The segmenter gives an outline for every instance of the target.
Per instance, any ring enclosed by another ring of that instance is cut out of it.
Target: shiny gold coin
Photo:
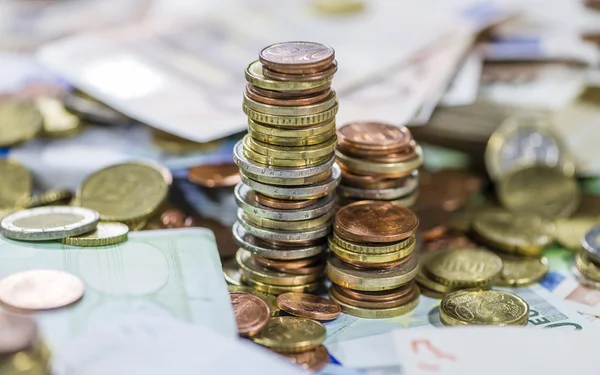
[[[395,252],[380,254],[367,254],[351,251],[342,247],[335,242],[331,236],[328,240],[329,247],[334,254],[343,260],[350,261],[350,263],[355,262],[371,263],[375,265],[379,263],[387,263],[397,261],[406,257],[412,254],[415,248],[415,237],[410,237],[408,241],[410,242],[409,246],[401,250]]]
[[[240,173],[253,180],[267,184],[275,185],[290,186],[311,185],[320,183],[329,179],[331,175],[331,170],[327,170],[323,172],[313,176],[303,177],[291,179],[292,178],[284,178],[258,175],[250,173],[246,171]]]
[[[413,310],[417,307],[419,299],[417,294],[416,298],[405,305],[397,307],[378,309],[371,309],[353,306],[353,305],[343,302],[337,298],[332,294],[330,288],[330,299],[341,306],[343,312],[349,315],[369,319],[386,318],[390,318],[406,314]]]
[[[6,159],[0,159],[0,210],[9,210],[14,208],[25,207],[30,198],[32,187],[32,179],[28,170],[21,164],[13,160],[4,158]]]
[[[427,273],[425,269],[430,260],[436,256],[435,251],[430,253],[421,253],[419,257],[419,265],[417,274],[415,278],[417,283],[437,293],[445,294],[456,290],[456,288],[451,286],[440,283],[432,279]]]
[[[490,246],[497,249],[524,255],[537,256],[541,254],[542,249],[551,243],[553,239],[554,227],[553,223],[542,217],[526,213],[518,214],[500,211],[481,211],[476,216],[472,225],[473,230],[480,240],[485,242]]]
[[[246,284],[251,285],[255,289],[262,292],[274,295],[277,295],[289,292],[303,292],[310,293],[316,291],[321,284],[320,280],[306,284],[302,285],[290,285],[284,286],[276,285],[272,285],[249,279],[242,277],[242,281]]]
[[[548,271],[548,259],[545,257],[529,257],[502,255],[503,268],[498,277],[493,284],[506,287],[522,287],[534,284],[543,278]]]
[[[334,137],[336,133],[335,129],[333,129],[327,133],[316,135],[316,136],[300,138],[278,137],[259,133],[249,129],[248,134],[254,139],[258,141],[272,145],[279,146],[295,147],[308,146],[314,146],[326,142],[330,139]]]
[[[63,238],[59,241],[65,245],[88,247],[95,247],[113,245],[126,241],[128,236],[129,229],[127,225],[117,222],[101,222],[97,224],[96,229],[92,232],[77,236]]]
[[[425,269],[434,280],[440,283],[454,287],[471,287],[484,286],[492,283],[502,270],[502,260],[496,254],[484,249],[466,249],[457,248],[448,250],[436,252],[428,261],[425,265]]]
[[[287,231],[296,231],[314,229],[322,226],[331,221],[333,214],[333,210],[319,217],[312,219],[297,221],[283,221],[264,218],[248,214],[243,211],[240,213],[245,222],[261,227],[272,229]]]
[[[277,81],[266,78],[263,74],[263,67],[261,62],[257,60],[248,66],[245,71],[245,77],[247,82],[262,89],[280,91],[295,91],[308,90],[320,88],[326,89],[333,79],[333,76],[323,78],[323,80],[302,82],[294,81]]]
[[[47,137],[69,137],[78,134],[82,128],[79,117],[68,112],[65,108],[63,104],[59,99],[48,97],[41,97],[36,99],[35,103],[43,118],[43,135]]]
[[[27,208],[31,208],[44,206],[51,205],[63,205],[68,204],[71,200],[73,195],[71,191],[66,189],[51,189],[41,194],[32,196],[29,200],[27,204]]]
[[[453,292],[445,296],[442,300],[440,306],[440,317],[443,324],[449,326],[474,325],[482,325],[505,326],[511,325],[518,326],[524,326],[528,324],[529,310],[529,306],[526,301],[514,294],[499,290],[485,290],[481,291],[471,290]]]
[[[410,259],[406,262],[396,267],[380,269],[361,269],[345,263],[336,257],[333,256],[328,259],[327,264],[326,271],[329,278],[332,282],[346,288],[362,291],[370,291],[387,290],[397,288],[407,283],[413,279],[417,273],[418,263],[416,259]]]
[[[301,275],[278,271],[265,267],[254,262],[250,252],[240,248],[236,254],[236,260],[240,268],[242,273],[246,279],[272,285],[285,286],[295,286],[309,284],[321,278],[321,272],[310,274]]]
[[[417,145],[415,152],[416,157],[405,162],[389,163],[381,163],[350,157],[338,151],[337,149],[336,154],[337,159],[346,167],[356,173],[375,174],[388,175],[392,176],[397,175],[403,175],[414,170],[419,168],[423,162],[423,153],[421,147]]]
[[[580,192],[574,176],[565,175],[561,169],[542,166],[537,165],[518,170],[507,175],[501,179],[497,190],[499,199],[503,206],[511,211],[542,215],[548,217],[568,217],[578,208],[580,200]]]
[[[248,119],[249,130],[265,135],[284,138],[300,138],[313,137],[330,133],[331,131],[336,129],[335,117],[325,122],[316,124],[309,126],[303,126],[295,128],[281,128],[263,124],[256,122],[251,119]]]
[[[269,308],[272,316],[278,316],[281,310],[277,305],[277,298],[273,295],[259,291],[249,286],[237,285],[228,285],[228,289],[230,293],[233,292],[238,292],[249,293],[254,295],[260,298],[268,304]]]
[[[575,217],[573,218],[557,218],[554,222],[555,227],[554,238],[559,244],[572,251],[578,251],[582,248],[581,241],[584,235],[594,226],[600,224],[600,217]]]
[[[339,245],[341,247],[349,251],[365,254],[384,254],[402,251],[414,245],[416,240],[415,235],[412,235],[406,239],[395,243],[382,245],[376,244],[354,242],[346,240],[333,233],[332,236],[332,241]]]
[[[305,116],[323,112],[337,105],[337,100],[335,91],[331,91],[328,97],[320,103],[308,105],[289,107],[265,104],[254,100],[248,97],[248,96],[245,92],[243,102],[244,106],[257,112],[269,115],[284,116]]]
[[[254,161],[267,167],[299,168],[307,168],[323,164],[330,160],[332,155],[328,155],[314,159],[280,159],[262,155],[251,149],[248,143],[249,142],[244,142],[243,152],[246,157]]]
[[[305,115],[291,116],[276,115],[266,114],[248,107],[244,105],[243,108],[244,113],[248,116],[248,118],[256,122],[282,127],[290,127],[295,128],[305,126],[311,126],[329,121],[334,118],[338,110],[338,106],[337,104],[332,107],[322,112]]]
[[[326,156],[330,158],[336,147],[337,137],[335,136],[323,143],[310,146],[296,146],[298,147],[278,146],[270,145],[256,140],[248,135],[244,141],[244,145],[248,145],[254,151],[268,157],[283,159],[318,159]]]
[[[0,148],[12,146],[18,143],[27,141],[36,136],[42,127],[43,119],[39,111],[34,104],[26,101],[9,100],[0,102]]]
[[[326,331],[323,325],[311,319],[295,317],[273,317],[270,321],[266,328],[256,336],[251,339],[256,343],[272,350],[282,353],[298,353],[307,351],[313,349],[322,344],[326,336]]]
[[[161,166],[144,162],[129,162],[108,167],[96,172],[88,177],[79,188],[77,192],[78,200],[81,206],[92,208],[99,212],[102,220],[115,221],[136,221],[145,218],[155,211],[166,198],[172,178],[170,172]]]
[[[575,268],[586,278],[591,280],[595,282],[600,282],[600,267],[593,263],[587,255],[583,252],[578,252],[575,257]]]

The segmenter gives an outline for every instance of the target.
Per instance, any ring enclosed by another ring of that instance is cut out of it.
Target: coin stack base
[[[583,246],[581,250],[576,255],[573,270],[573,272],[580,283],[586,286],[596,289],[600,289],[600,224],[590,229],[583,237],[581,242]]]

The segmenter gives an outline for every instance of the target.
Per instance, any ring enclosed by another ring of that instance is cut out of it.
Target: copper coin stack
[[[335,150],[336,144],[335,117],[338,107],[335,92],[330,89],[332,78],[337,69],[334,49],[321,44],[308,42],[287,42],[269,46],[260,51],[258,60],[250,64],[245,71],[247,85],[243,100],[243,109],[248,117],[249,134],[234,147],[234,161],[239,166],[242,182],[235,187],[235,195],[238,206],[238,219],[233,228],[234,237],[240,248],[236,255],[243,282],[261,291],[274,294],[315,291],[322,281],[325,265],[324,252],[327,248],[326,237],[331,233],[335,190],[341,178],[341,170],[335,163]]]
[[[418,193],[419,178],[418,169],[423,163],[422,151],[406,127],[374,122],[358,122],[345,125],[338,130],[337,163],[342,168],[342,181],[337,190],[341,205],[361,200],[378,200],[387,201],[407,207],[413,206]]]
[[[336,215],[333,235],[329,237],[329,246],[333,254],[328,259],[326,272],[333,284],[329,291],[330,298],[341,306],[343,313],[366,318],[387,318],[404,314],[415,308],[418,302],[419,290],[414,280],[417,273],[418,261],[412,254],[415,248],[415,232],[418,226],[418,218],[410,209],[387,202],[375,201],[360,201],[341,208]]]

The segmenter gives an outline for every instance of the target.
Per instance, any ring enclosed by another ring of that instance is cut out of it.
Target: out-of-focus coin
[[[0,160],[0,210],[6,210],[19,207],[24,207],[27,203],[30,197],[32,188],[32,179],[28,170],[19,163],[10,159],[5,158]]]
[[[435,252],[431,253],[424,253],[420,254],[419,259],[419,266],[417,274],[415,278],[416,282],[421,286],[423,286],[428,289],[437,293],[444,294],[448,293],[455,290],[456,288],[439,282],[431,278],[425,270],[429,261],[435,257]]]
[[[472,287],[488,285],[498,276],[502,269],[502,260],[496,254],[484,249],[450,249],[450,250],[438,252],[426,263],[425,267],[428,272],[436,281],[450,286],[461,287]]]
[[[30,348],[37,337],[37,327],[35,322],[32,318],[24,316],[11,314],[0,312],[0,356],[15,353]]]
[[[444,210],[453,212],[466,204],[474,194],[478,193],[483,188],[483,179],[466,170],[454,169],[448,169],[430,173],[421,173],[419,177],[419,196],[415,210],[425,207],[439,207]]]
[[[377,151],[384,155],[401,149],[407,146],[412,138],[410,131],[405,127],[399,127],[384,123],[370,122],[357,122],[344,125],[338,129],[338,135],[340,144],[339,146],[342,151],[348,147],[353,147],[367,151]]]
[[[322,324],[310,319],[295,317],[273,317],[270,321],[266,328],[259,334],[251,339],[255,342],[267,347],[275,351],[283,353],[299,353],[311,350],[322,344],[325,339],[326,331]]]
[[[87,122],[102,124],[108,124],[113,125],[130,123],[132,121],[120,113],[88,95],[78,90],[74,90],[68,94],[63,98],[64,105],[67,110],[77,115]]]
[[[187,216],[184,212],[178,209],[169,209],[161,214],[160,218],[161,224],[164,228],[182,228],[186,226],[186,222]]]
[[[227,283],[233,285],[238,286],[242,286],[241,277],[241,273],[237,262],[234,257],[224,262],[223,261],[222,266],[224,277]]]
[[[589,256],[596,262],[600,263],[600,225],[597,225],[586,232],[582,239],[581,238],[581,243],[584,249]]]
[[[36,99],[35,103],[43,118],[43,135],[47,137],[67,137],[76,135],[81,129],[80,118],[68,112],[61,101],[55,98],[47,97],[41,97]]]
[[[292,270],[307,267],[315,263],[323,260],[323,257],[320,255],[312,256],[308,258],[301,259],[295,260],[283,260],[271,259],[253,255],[252,258],[255,262],[264,266],[284,271],[287,270]]]
[[[334,49],[326,45],[312,42],[299,41],[297,42],[286,42],[274,44],[264,48],[259,53],[259,61],[267,67],[275,71],[292,74],[307,74],[323,70],[329,66],[333,61],[335,57],[335,53]]]
[[[322,13],[335,15],[352,14],[358,13],[364,10],[365,6],[365,2],[362,0],[314,0],[312,3],[313,7],[317,12]]]
[[[386,202],[368,201],[361,201],[346,206],[339,210],[336,215],[334,227],[335,232],[338,236],[350,241],[365,242],[383,243],[396,242],[405,239],[411,236],[418,226],[418,219],[412,211],[406,208]]]
[[[576,269],[586,278],[595,282],[600,283],[600,266],[597,266],[590,258],[587,253],[580,252],[575,255],[575,262],[574,264]]]
[[[9,275],[0,280],[0,301],[14,308],[26,310],[45,310],[54,309],[67,306],[79,300],[83,295],[85,287],[81,279],[71,274],[65,272],[54,270],[30,270]]]
[[[222,164],[200,165],[199,166],[191,167],[188,171],[188,180],[193,183],[201,186],[210,188],[227,187],[232,187],[241,181],[237,165],[232,163],[226,163]]]
[[[328,259],[326,271],[329,278],[336,284],[351,289],[363,291],[372,291],[387,290],[396,288],[407,283],[414,278],[417,272],[418,263],[416,259],[412,258],[396,267],[379,269],[375,270],[371,269],[363,269],[352,266],[343,262],[338,258],[333,256]]]
[[[267,326],[271,317],[271,313],[267,303],[257,296],[247,293],[234,292],[236,293],[230,293],[230,296],[238,329],[238,334],[241,336],[253,336],[257,334]]]
[[[27,208],[31,208],[52,205],[68,204],[71,200],[73,195],[71,191],[66,189],[51,189],[41,194],[32,196],[29,200],[27,204]]]
[[[126,241],[128,236],[129,229],[127,225],[117,222],[101,222],[97,224],[96,229],[92,232],[77,236],[71,236],[61,239],[60,242],[68,245],[75,246],[95,247],[113,245]]]
[[[262,123],[282,127],[290,127],[294,128],[304,126],[310,126],[325,122],[334,118],[338,110],[337,101],[333,107],[327,109],[321,112],[302,115],[287,115],[269,114],[261,112],[244,105],[242,109],[244,112],[251,120]]]
[[[326,321],[335,319],[341,314],[341,308],[336,304],[324,298],[304,293],[285,293],[277,296],[277,303],[280,309],[294,316]]]
[[[171,173],[165,168],[157,164],[142,162],[129,162],[108,167],[98,171],[87,177],[77,192],[77,198],[81,206],[97,210],[103,220],[116,221],[131,221],[144,218],[153,213],[166,198],[172,178]]]
[[[368,308],[355,306],[355,300],[350,303],[341,300],[341,294],[336,294],[337,288],[330,288],[329,293],[330,297],[333,301],[341,306],[343,312],[347,314],[363,318],[371,319],[382,318],[389,318],[405,314],[415,309],[418,304],[419,298],[419,289],[415,285],[411,285],[411,293],[406,300],[404,304],[396,307],[378,308]]]
[[[497,290],[468,290],[453,292],[445,296],[442,300],[440,306],[440,314],[441,320],[444,325],[454,326],[467,325],[483,325],[506,326],[510,325],[523,326],[527,325],[529,314],[529,306],[525,300],[514,294],[505,291]]]
[[[582,247],[582,240],[587,232],[596,225],[600,225],[600,218],[598,217],[582,217],[562,218],[558,218],[554,221],[555,229],[554,237],[559,244],[572,251],[579,251]]]
[[[321,345],[312,350],[301,353],[293,353],[285,354],[284,356],[293,363],[298,365],[302,367],[303,369],[311,371],[317,371],[323,368],[329,361],[329,354],[325,346]]]
[[[521,287],[533,284],[542,279],[548,271],[548,259],[545,257],[527,257],[503,255],[501,256],[503,264],[502,270],[495,281],[496,285],[508,287]]]
[[[261,62],[257,60],[249,64],[245,71],[245,77],[247,82],[259,88],[272,91],[293,92],[302,92],[304,93],[321,91],[327,89],[331,84],[333,76],[329,76],[317,81],[279,81],[266,78],[263,73],[263,66]]]
[[[35,136],[42,128],[43,119],[39,111],[34,104],[26,101],[9,100],[0,102],[0,148],[11,146],[15,144],[29,140]]]
[[[279,307],[277,305],[277,300],[276,296],[259,291],[249,286],[241,285],[228,285],[228,289],[230,293],[237,292],[248,293],[256,296],[260,298],[268,304],[269,308],[272,316],[278,316],[280,311]]]
[[[92,231],[96,228],[99,220],[99,215],[96,211],[82,207],[64,206],[51,206],[28,209],[16,212],[3,219],[0,223],[0,233],[9,238],[28,241],[39,241],[60,239],[70,236],[75,236]]]

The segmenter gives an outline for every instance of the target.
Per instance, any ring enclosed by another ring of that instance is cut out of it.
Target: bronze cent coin
[[[292,315],[302,317],[318,320],[332,320],[337,318],[341,312],[340,306],[327,299],[313,295],[304,293],[296,293],[292,292],[282,294],[277,297],[277,306],[282,310]]]
[[[290,42],[278,43],[269,46],[263,49],[259,53],[259,59],[262,64],[272,70],[277,72],[295,74],[308,74],[318,72],[323,70],[330,66],[335,57],[335,53],[334,49],[326,45],[318,43],[301,41],[294,41]]]
[[[381,163],[399,163],[407,161],[414,159],[418,157],[416,153],[416,143],[412,140],[408,146],[403,148],[402,150],[391,153],[389,153],[384,156],[370,156],[365,153],[362,156],[367,160],[376,162]]]
[[[410,255],[403,258],[393,261],[377,263],[369,262],[365,262],[357,260],[345,259],[338,256],[343,262],[355,267],[362,268],[366,268],[379,269],[396,267],[401,265],[409,260],[410,260]]]
[[[339,294],[342,294],[352,299],[368,302],[379,302],[394,301],[404,297],[411,292],[414,282],[412,281],[398,288],[384,291],[358,291],[342,287],[338,285],[331,285],[336,289]]]
[[[241,336],[252,336],[257,334],[267,326],[271,317],[271,312],[266,302],[262,299],[249,293],[235,292],[230,294],[231,299],[238,329],[238,334]]]
[[[328,83],[321,86],[310,89],[305,90],[291,91],[279,91],[263,89],[256,86],[250,84],[252,92],[263,97],[271,98],[276,99],[287,99],[299,97],[302,97],[313,94],[317,94],[325,91],[329,91],[332,83]]]
[[[365,150],[388,152],[391,150],[398,150],[409,145],[409,142],[413,139],[407,127],[399,127],[384,123],[370,122],[357,122],[345,125],[338,129],[338,137],[340,144],[345,143],[350,145],[358,149]]]
[[[263,75],[267,78],[277,81],[284,81],[307,82],[321,81],[333,76],[337,71],[338,67],[336,61],[333,61],[326,69],[321,71],[310,73],[303,74],[289,73],[283,73],[272,70],[265,66],[263,66]]]
[[[292,210],[305,208],[314,205],[317,201],[316,199],[302,200],[289,201],[289,200],[278,199],[266,196],[256,192],[254,193],[255,199],[258,203],[271,208],[278,209],[287,209]]]
[[[379,243],[399,242],[411,236],[416,229],[419,222],[417,217],[410,209],[387,202],[373,201],[360,201],[348,205],[340,209],[337,213],[335,219],[334,230],[337,235],[349,241]]]
[[[288,354],[282,355],[293,363],[298,365],[302,367],[303,369],[313,371],[317,371],[323,368],[329,361],[329,354],[326,348],[322,344],[316,348],[312,350],[300,353]]]
[[[5,312],[0,312],[0,356],[15,353],[30,348],[37,336],[37,329],[35,321],[29,317],[4,313]]]
[[[225,164],[201,165],[190,168],[188,172],[188,180],[193,183],[201,186],[210,188],[227,187],[232,187],[241,182],[238,166],[233,163],[223,163]]]
[[[323,259],[322,255],[318,255],[302,259],[294,260],[280,260],[270,259],[254,255],[252,255],[253,260],[258,263],[264,266],[278,269],[283,270],[297,269],[305,267],[310,265],[318,261]]]
[[[253,86],[247,83],[246,94],[249,98],[258,102],[270,105],[287,106],[299,106],[315,104],[320,102],[324,100],[329,97],[331,90],[328,89],[318,93],[311,95],[291,97],[289,96],[282,98],[274,98],[267,96],[263,96],[254,91]]]
[[[418,298],[420,291],[415,282],[411,282],[408,288],[408,293],[397,299],[384,301],[368,301],[350,298],[339,291],[336,285],[329,290],[333,297],[343,303],[360,308],[371,309],[385,309],[397,307],[405,305],[413,301]]]
[[[161,224],[164,228],[182,228],[187,226],[186,224],[187,216],[184,212],[178,209],[169,209],[162,214],[160,218]]]

